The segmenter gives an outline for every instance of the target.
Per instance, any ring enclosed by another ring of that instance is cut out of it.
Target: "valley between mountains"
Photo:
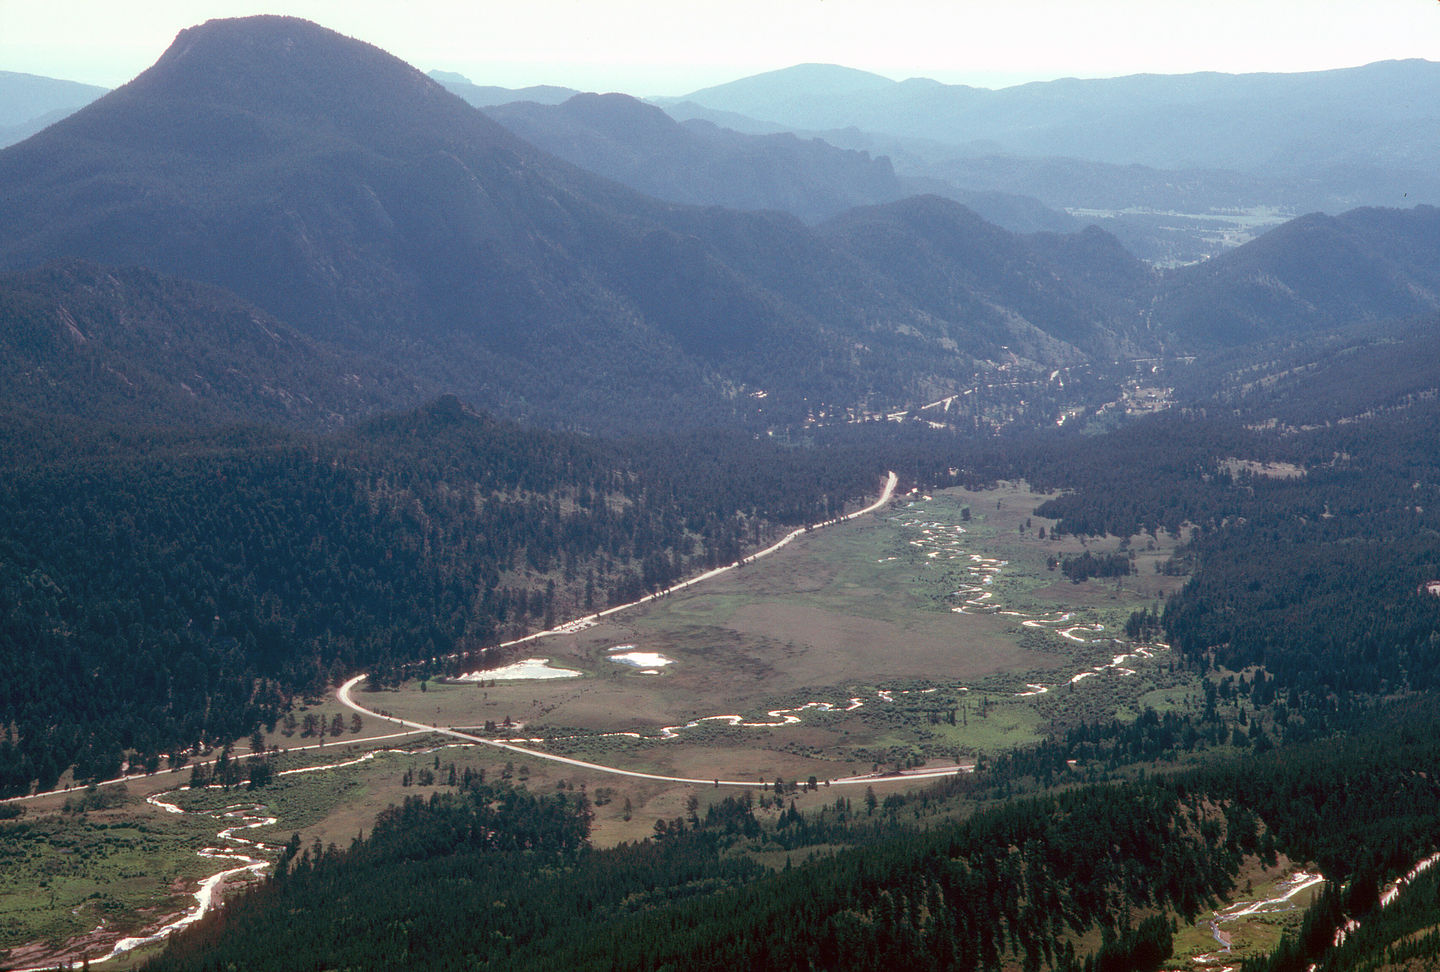
[[[184,28],[153,65],[111,92],[49,88],[61,102],[0,153],[0,965],[212,970],[961,969],[989,972],[1416,971],[1440,961],[1440,512],[1440,221],[1424,61],[1307,74],[1064,81],[992,92],[808,65],[648,104],[617,94],[504,91],[416,68],[379,48],[295,17],[259,15]]]

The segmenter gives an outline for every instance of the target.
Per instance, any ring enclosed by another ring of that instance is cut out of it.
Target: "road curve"
[[[608,774],[663,782],[718,786],[754,787],[763,785],[761,780],[731,780],[674,776],[630,770],[558,755],[468,733],[451,728],[425,724],[385,714],[368,708],[355,701],[351,694],[357,684],[365,680],[367,675],[362,673],[345,682],[335,693],[339,702],[356,712],[404,726],[499,749],[537,759],[541,759]],[[922,779],[946,777],[969,771],[969,767],[957,766],[934,770],[922,770],[896,774],[872,773],[823,781],[828,785],[842,785],[881,781],[889,779]]]
[[[381,713],[357,703],[352,695],[356,686],[368,677],[365,672],[348,679],[336,692],[338,702],[356,712],[412,729],[423,730],[537,759],[541,759],[608,774],[664,782],[702,785],[754,787],[764,785],[758,780],[727,780],[694,778],[642,772],[562,756],[464,732],[452,728],[429,725]],[[878,500],[865,508],[834,519],[795,530],[771,546],[737,562],[709,571],[639,600],[607,609],[549,630],[504,643],[500,647],[509,647],[573,629],[575,625],[597,620],[651,601],[672,592],[682,590],[778,551],[808,531],[854,519],[880,509],[892,499],[899,478],[891,470]],[[970,767],[957,766],[934,770],[921,770],[898,774],[871,773],[825,781],[827,785],[849,785],[895,779],[923,779],[948,777],[969,771]]]

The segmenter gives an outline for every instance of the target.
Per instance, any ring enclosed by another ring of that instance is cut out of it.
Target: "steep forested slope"
[[[139,268],[108,269],[70,259],[28,272],[0,275],[0,397],[8,404],[54,415],[143,425],[202,426],[245,421],[314,428],[334,427],[380,409],[415,403],[423,389],[388,363],[335,350],[308,338],[220,288],[165,277]]]
[[[999,229],[958,204],[930,196],[853,210],[825,223],[821,230],[838,248],[864,262],[917,305],[940,320],[963,320],[1000,346],[1012,341],[1020,354],[1044,358],[1056,354],[1043,344],[1056,341],[1101,357],[1135,351],[1141,331],[1140,308],[1154,282],[1146,268],[1098,228],[1058,240],[1049,233],[1022,239]],[[1070,308],[1086,306],[1086,326],[1078,326]],[[1017,327],[1016,314],[1031,327]]]
[[[916,968],[994,968],[1022,957],[1033,967],[1071,967],[1076,945],[1062,941],[1101,924],[1119,926],[1126,908],[1144,901],[1187,913],[1230,885],[1242,855],[1256,851],[1259,834],[1253,814],[1207,808],[1199,795],[1182,798],[1152,788],[1090,791],[1015,804],[921,834],[887,813],[870,818],[849,810],[843,796],[818,819],[784,812],[776,825],[762,826],[750,799],[732,797],[712,804],[703,821],[673,829],[657,842],[567,856],[559,840],[535,841],[526,852],[496,853],[488,846],[527,821],[516,812],[481,829],[467,820],[494,795],[483,785],[460,795],[412,801],[382,818],[370,840],[346,852],[313,857],[177,944],[150,969],[212,967],[230,960],[255,969],[284,968],[298,960],[341,961],[352,968],[494,968],[881,969],[899,952]],[[859,847],[776,874],[732,852],[766,831],[798,853],[826,839]],[[1168,953],[1169,922],[1144,923],[1126,953],[1161,958]],[[403,934],[356,937],[345,930],[378,922]],[[1106,831],[1113,850],[1095,855],[1091,836]],[[274,921],[271,916],[287,911],[305,920]],[[544,801],[565,809],[564,795]]]

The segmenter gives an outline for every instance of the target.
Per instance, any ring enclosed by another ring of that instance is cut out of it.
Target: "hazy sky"
[[[1143,72],[1294,71],[1350,66],[1392,58],[1440,59],[1440,3],[1435,0],[722,0],[389,0],[294,0],[279,6],[268,0],[0,0],[0,68],[112,86],[125,82],[157,59],[180,29],[210,18],[278,12],[299,16],[382,47],[422,69],[456,70],[477,82],[513,87],[541,83],[645,95],[682,94],[707,85],[802,62],[839,63],[899,79],[918,76],[991,87],[1066,76],[1095,77]]]

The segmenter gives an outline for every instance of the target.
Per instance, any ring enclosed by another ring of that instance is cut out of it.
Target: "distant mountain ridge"
[[[107,89],[77,82],[0,70],[0,148],[22,140],[106,93]]]
[[[0,71],[0,128],[15,126],[60,111],[72,111],[107,93],[105,88],[78,82],[9,71]]]
[[[944,185],[968,192],[1004,192],[1028,196],[1113,232],[1138,255],[1161,266],[1204,260],[1294,215],[1317,210],[1336,214],[1361,206],[1405,207],[1440,202],[1440,103],[1420,94],[1440,88],[1440,62],[1409,60],[1306,73],[1229,75],[1208,73],[1039,82],[991,90],[919,79],[897,82],[842,68],[793,67],[655,102],[679,119],[708,118],[744,131],[789,131],[890,157],[901,180],[932,181],[934,190],[968,201]]]
[[[473,106],[484,108],[516,102],[529,102],[548,105],[560,104],[582,92],[567,87],[550,85],[539,85],[513,89],[490,85],[477,85],[461,74],[437,70],[431,70],[428,76]]]
[[[953,395],[1003,366],[1042,385],[1055,368],[1301,333],[1350,321],[1426,313],[1437,291],[1434,210],[1371,211],[1299,221],[1211,263],[1157,275],[1103,232],[1019,235],[990,224],[962,205],[931,194],[848,209],[811,228],[787,213],[665,203],[560,161],[499,125],[414,69],[377,49],[290,17],[211,22],[184,32],[150,71],[20,145],[0,152],[0,265],[19,270],[77,258],[104,267],[149,267],[152,290],[173,295],[181,309],[145,311],[155,334],[177,336],[187,308],[217,307],[231,299],[188,289],[190,279],[226,288],[255,314],[288,340],[316,384],[310,396],[270,366],[246,333],[215,321],[214,340],[235,343],[222,355],[153,353],[118,330],[104,365],[119,374],[143,374],[155,415],[180,416],[187,368],[217,390],[205,360],[244,362],[253,370],[214,402],[215,413],[302,424],[346,422],[377,408],[447,391],[515,418],[609,432],[683,425],[798,424],[818,410],[860,413]],[[622,132],[608,150],[651,159],[694,148],[701,135],[628,98],[584,95],[555,109],[515,108],[517,114],[573,119],[579,141]],[[269,383],[300,403],[290,415],[252,391]],[[34,366],[69,375],[69,365],[36,352]],[[811,145],[821,159],[867,160]],[[722,147],[749,143],[722,133]]]
[[[895,200],[906,194],[887,159],[835,148],[817,140],[803,140],[791,135],[745,135],[702,122],[676,123],[660,109],[624,95],[579,94],[553,107],[526,101],[490,107],[485,112],[519,136],[560,158],[661,199],[696,205],[718,205],[740,209],[780,209],[812,222],[852,207]]]
[[[1361,67],[1294,74],[1228,74],[1141,75],[1104,79],[1038,82],[993,90],[917,79],[901,82],[834,66],[801,65],[694,92],[675,98],[808,131],[856,127],[869,131],[961,144],[989,144],[989,150],[1035,156],[1063,156],[1122,164],[1136,163],[1163,168],[1253,168],[1292,165],[1303,151],[1322,151],[1327,164],[1379,156],[1412,166],[1434,157],[1440,136],[1431,122],[1440,117],[1440,106],[1414,95],[1440,84],[1440,63],[1417,60],[1378,62]]]

